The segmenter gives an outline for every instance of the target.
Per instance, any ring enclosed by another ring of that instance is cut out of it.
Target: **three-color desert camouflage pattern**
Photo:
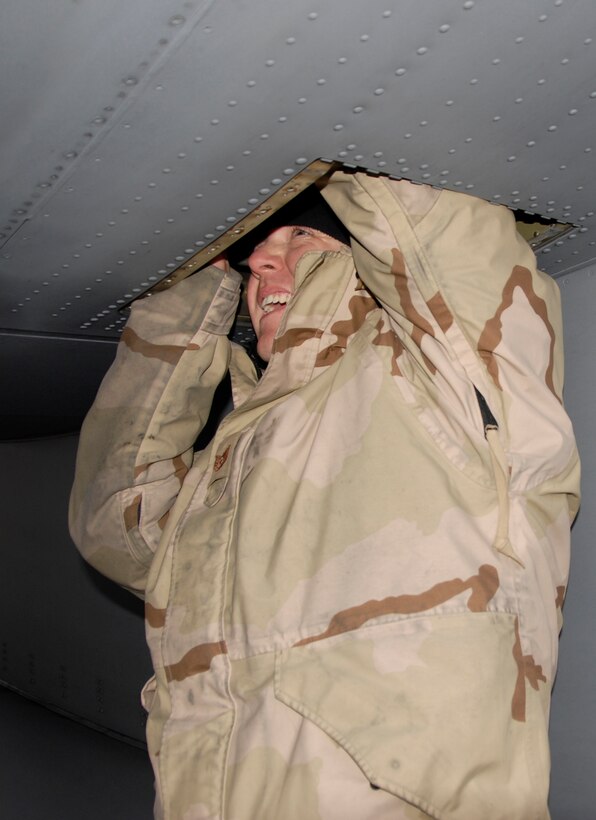
[[[354,238],[352,252],[309,252],[297,264],[294,293],[282,320],[269,365],[259,382],[246,354],[226,338],[235,312],[241,278],[212,267],[134,307],[117,356],[84,426],[71,509],[72,532],[84,556],[100,570],[146,599],[147,633],[156,673],[143,692],[149,715],[148,742],[157,784],[156,817],[172,820],[535,820],[548,818],[548,712],[568,565],[569,526],[577,507],[579,466],[570,422],[562,406],[562,350],[558,294],[554,281],[535,270],[535,259],[507,210],[466,195],[356,173],[338,172],[323,193]],[[229,368],[236,409],[222,422],[209,448],[193,456],[192,446],[209,413],[213,392]]]

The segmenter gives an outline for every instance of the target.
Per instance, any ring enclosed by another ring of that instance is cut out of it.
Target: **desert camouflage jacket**
[[[562,407],[562,361],[559,301],[554,281],[539,272],[508,211],[469,196],[360,174],[337,173],[324,194],[353,236],[352,252],[310,252],[297,264],[295,290],[275,340],[271,362],[259,382],[247,356],[226,338],[236,309],[240,277],[211,267],[169,290],[135,305],[112,367],[84,426],[71,505],[71,531],[85,557],[104,573],[145,597],[147,633],[156,673],[143,692],[149,714],[148,741],[157,783],[156,815],[171,820],[393,820],[433,817],[443,820],[542,820],[547,817],[549,699],[556,663],[560,610],[567,580],[569,527],[577,506],[579,467],[570,423]],[[230,369],[235,405],[207,449],[193,456],[193,443],[207,418],[214,389]]]

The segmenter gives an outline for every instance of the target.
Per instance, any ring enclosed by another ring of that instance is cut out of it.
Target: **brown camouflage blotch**
[[[518,669],[517,677],[511,704],[512,718],[519,722],[525,722],[526,718],[526,686],[525,682],[526,678],[534,690],[538,691],[540,682],[546,683],[546,678],[543,673],[541,665],[536,664],[532,655],[523,655],[522,652],[518,618],[516,618],[515,625],[515,640],[512,653]]]
[[[378,334],[373,340],[373,345],[390,347],[393,351],[391,375],[396,376],[401,376],[402,374],[397,362],[398,357],[403,353],[403,346],[400,339],[394,331],[390,329],[384,332],[381,331],[384,321],[380,320],[376,327]]]
[[[161,628],[165,625],[166,611],[165,609],[159,609],[153,606],[149,603],[145,601],[145,619],[150,626],[154,628]]]
[[[435,367],[422,350],[422,341],[425,335],[434,336],[434,332],[430,323],[416,310],[409,290],[404,258],[400,251],[394,247],[392,251],[394,261],[391,270],[395,278],[395,286],[400,298],[400,302],[406,318],[412,325],[412,339],[420,349],[427,368],[433,376],[436,371]]]
[[[556,593],[557,593],[555,601],[555,606],[560,609],[562,608],[565,598],[566,588],[563,584],[563,586],[556,586]]]
[[[186,346],[186,350],[192,351],[201,350],[200,345],[192,342]]]
[[[203,673],[209,670],[213,658],[218,655],[227,653],[227,647],[225,641],[214,642],[202,644],[194,647],[185,654],[180,661],[165,667],[165,673],[168,681],[181,681],[193,675]]]
[[[129,506],[124,509],[123,518],[126,531],[128,532],[138,526],[140,518],[140,509],[142,496],[139,494],[134,499]]]
[[[515,265],[513,270],[503,289],[501,303],[494,316],[487,321],[478,341],[478,351],[486,366],[496,386],[501,389],[498,372],[498,361],[494,351],[502,340],[502,314],[513,304],[513,295],[516,287],[520,287],[524,293],[530,305],[538,317],[542,320],[550,338],[549,362],[545,375],[545,384],[560,402],[560,398],[555,391],[553,378],[554,362],[555,332],[549,320],[545,301],[537,295],[532,286],[532,274],[525,266]]]
[[[330,328],[330,332],[337,337],[337,341],[320,351],[315,362],[315,367],[328,366],[341,358],[348,342],[348,338],[358,331],[363,324],[368,313],[376,308],[377,304],[373,298],[366,294],[362,296],[353,296],[350,300],[348,306],[350,313],[350,319],[336,321]]]
[[[174,475],[178,480],[181,486],[187,473],[188,473],[188,468],[181,455],[173,457],[172,461],[174,469]]]
[[[134,467],[134,478],[135,480],[144,472],[151,466],[150,463],[148,463]]]
[[[441,330],[446,333],[452,325],[454,320],[452,315],[443,298],[441,293],[438,290],[437,293],[426,302],[430,310]]]
[[[310,328],[294,328],[287,331],[280,337],[274,340],[273,347],[273,352],[278,353],[282,353],[294,347],[298,347],[307,341],[314,338],[318,339],[322,337],[323,333],[322,329]]]
[[[132,351],[148,358],[158,359],[172,365],[176,365],[185,350],[185,347],[176,345],[161,345],[152,343],[143,339],[131,328],[127,326],[121,334],[121,341]]]
[[[323,633],[303,639],[294,645],[301,646],[361,628],[369,620],[392,614],[408,615],[420,613],[435,608],[469,589],[473,592],[468,602],[468,608],[473,612],[485,611],[488,603],[498,588],[499,582],[497,570],[489,565],[484,565],[479,568],[479,574],[464,580],[458,578],[438,583],[424,592],[412,595],[391,596],[381,600],[374,599],[342,611],[333,616],[328,627]]]
[[[169,517],[170,511],[168,510],[157,520],[157,524],[160,529],[162,533],[165,528],[167,521]]]

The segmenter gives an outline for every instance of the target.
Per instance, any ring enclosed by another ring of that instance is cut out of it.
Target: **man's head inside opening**
[[[316,189],[309,188],[281,210],[264,226],[265,230],[248,259],[250,274],[247,291],[247,301],[250,315],[257,338],[257,351],[262,360],[268,362],[271,356],[273,342],[289,300],[294,290],[294,273],[299,260],[307,251],[338,251],[342,245],[349,244],[349,234],[324,201]]]

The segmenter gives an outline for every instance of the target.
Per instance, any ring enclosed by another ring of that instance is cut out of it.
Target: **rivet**
[[[266,187],[259,189],[259,193],[262,195],[266,195],[270,193],[270,189]]]
[[[551,132],[553,132],[557,130],[557,126],[556,125],[552,125],[548,127],[548,131]]]
[[[516,160],[516,156],[514,155],[512,155],[507,158],[508,163],[509,162],[512,162]]]
[[[316,12],[312,12],[308,14],[308,19],[313,21],[317,19],[318,18],[318,14]]]
[[[149,188],[153,188],[157,187],[155,182],[150,182],[148,185]]]
[[[385,89],[383,88],[376,88],[374,92],[375,95],[378,96],[382,95],[385,91]]]
[[[428,121],[424,120],[419,123],[420,128],[421,127],[424,127],[428,125]]]
[[[493,117],[493,121],[496,122],[500,121],[501,120],[501,116],[500,115],[496,115]]]
[[[591,44],[593,40],[591,39],[593,38],[587,38],[584,40],[584,44],[587,45]]]
[[[235,167],[234,165],[228,165],[227,167],[226,165],[226,170],[229,171],[233,171]]]
[[[296,38],[294,37],[288,37],[286,40],[286,44],[290,45],[295,44],[296,40]]]
[[[427,53],[428,49],[427,47],[422,46],[417,49],[416,52],[419,55],[423,55]]]
[[[519,37],[515,38],[515,42],[519,44],[523,42],[524,42],[525,38],[522,36],[517,36]]]
[[[584,150],[585,153],[590,153],[592,150],[592,148],[590,147],[586,147]]]
[[[404,134],[404,139],[410,139],[412,136],[413,135],[409,132]]]
[[[423,179],[427,179],[431,177],[431,174],[429,173],[426,173],[422,174],[422,176]]]
[[[467,10],[473,8],[474,4],[474,0],[466,0],[463,4],[463,8]]]
[[[364,106],[357,106],[352,109],[353,113],[357,113],[356,114],[360,113],[364,110],[363,107]]]
[[[307,159],[303,157],[300,157],[295,160],[297,165],[298,164],[303,165],[307,163],[308,161]]]
[[[197,143],[199,143],[203,141],[203,137],[197,136],[194,138],[194,142]]]
[[[454,148],[452,148],[448,150],[449,155],[450,154],[452,154],[456,153],[456,149]]]
[[[267,67],[271,67],[275,65],[275,60],[271,59],[267,59],[269,60],[266,60],[265,64]]]
[[[478,79],[476,78],[474,78],[470,80],[470,84],[473,85],[474,85],[478,83]]]
[[[278,118],[278,122],[283,123],[287,122],[287,119],[289,119],[285,116],[281,116]]]
[[[195,198],[199,199],[203,198],[203,194],[201,193],[197,193],[196,195],[195,193]]]
[[[278,178],[275,178],[271,180],[271,184],[276,185],[278,185],[282,183],[282,179]],[[229,222],[229,219],[228,220]]]
[[[259,200],[258,199],[253,197],[253,198],[248,199],[248,204],[254,205],[257,204]]]
[[[306,98],[302,97],[298,99],[298,103],[301,104],[307,103],[306,102]]]
[[[501,62],[500,58],[496,58],[492,60],[492,64],[495,65],[499,65]]]
[[[521,97],[519,97],[515,99],[515,103],[518,104],[519,104],[523,102],[523,98]]]
[[[596,98],[596,91],[594,91],[590,93],[590,98]]]
[[[391,16],[392,15],[392,11],[390,10],[385,10],[382,15],[383,18],[387,18]]]
[[[441,33],[445,33],[449,31],[450,29],[450,25],[448,24],[444,24],[439,27],[439,32]]]
[[[351,143],[353,144],[349,144],[346,146],[347,150],[355,150],[357,146],[358,145]]]
[[[252,152],[250,149],[247,149],[242,152],[244,156],[250,156]]]
[[[402,76],[406,73],[406,69],[402,67],[403,68],[399,68],[395,71],[395,75],[398,76]]]
[[[563,58],[561,61],[561,65],[567,65],[569,62],[569,58]]]
[[[228,101],[228,106],[230,107],[234,107],[237,105],[237,101],[235,100],[232,100]]]
[[[338,59],[338,63],[343,65],[347,63],[347,58],[345,57],[341,57],[339,58]]]
[[[468,137],[464,139],[465,143],[470,143],[472,142],[472,138],[470,137]]]
[[[370,38],[370,36],[366,34],[362,34],[364,35],[361,35],[360,40],[362,42],[367,42]]]
[[[186,22],[185,18],[181,15],[173,15],[169,20],[169,25],[174,26],[178,26],[183,24]]]
[[[130,76],[123,79],[123,83],[128,86],[133,86],[137,84],[138,83],[138,79],[134,76]]]
[[[543,78],[542,78],[537,81],[538,86],[539,85],[541,85],[545,84],[546,80]]]
[[[452,106],[454,103],[454,101],[452,100],[447,100],[445,103],[446,106]]]
[[[215,118],[211,120],[211,124],[215,126],[216,125],[220,123],[219,119]]]
[[[219,184],[219,180],[215,179],[213,180],[211,180],[210,183],[211,185],[215,185]]]
[[[264,133],[260,135],[260,139],[265,140],[269,138],[269,134],[268,133]]]
[[[343,130],[344,126],[343,124],[337,124],[333,126],[333,128],[335,131],[339,131]]]
[[[326,79],[322,78],[321,78],[317,80],[317,84],[320,86],[326,84]]]
[[[527,142],[527,146],[530,147],[534,147],[536,144],[537,143],[533,140],[531,140]]]
[[[575,109],[570,109],[568,113],[571,116],[573,116],[577,114],[578,113],[578,109],[573,108]]]
[[[246,85],[251,88],[256,86],[256,81],[254,80],[249,80]]]

